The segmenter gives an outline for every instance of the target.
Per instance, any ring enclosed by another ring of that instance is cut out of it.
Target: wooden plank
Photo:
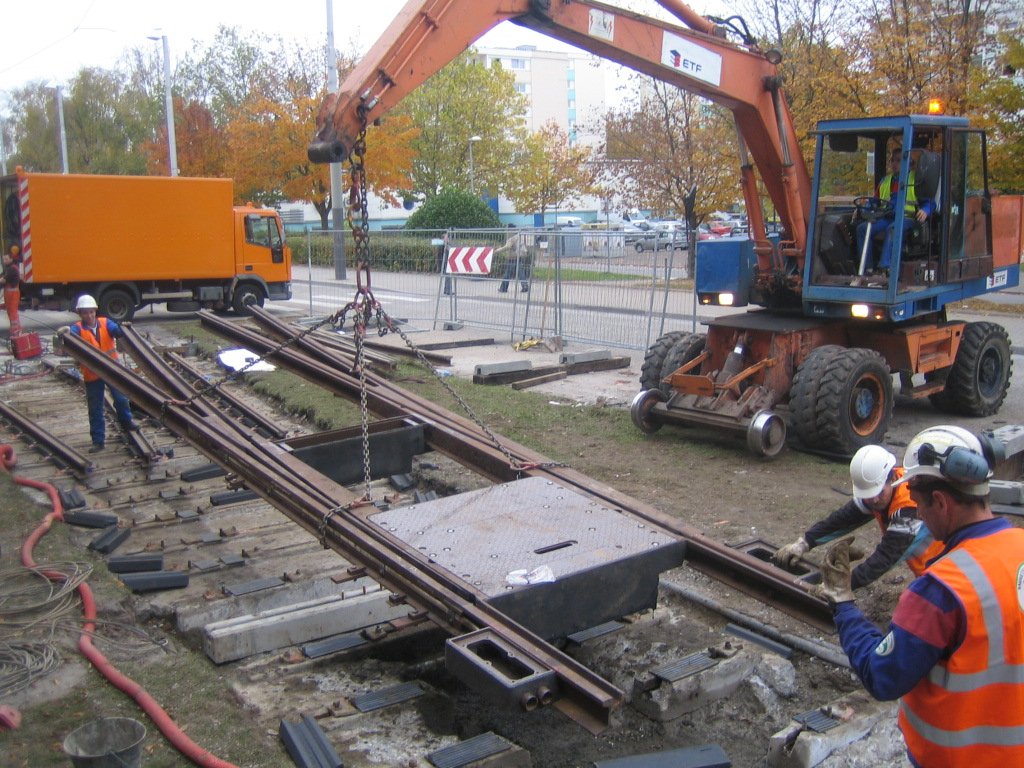
[[[597,360],[591,360],[572,363],[567,365],[569,375],[575,375],[585,373],[616,369],[628,367],[631,363],[631,359],[628,355]]]
[[[553,381],[565,379],[568,375],[568,371],[556,371],[545,375],[535,377],[512,383],[511,387],[516,390],[523,390],[534,386]]]

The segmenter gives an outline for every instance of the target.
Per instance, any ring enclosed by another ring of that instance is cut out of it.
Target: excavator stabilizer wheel
[[[757,413],[752,419],[747,430],[747,446],[756,455],[769,458],[773,458],[781,451],[785,444],[787,431],[785,422],[779,415],[770,411],[765,410]]]
[[[651,418],[651,411],[656,404],[664,402],[666,398],[659,389],[650,389],[639,392],[634,398],[630,407],[630,415],[635,426],[646,434],[653,434],[661,428],[662,424]]]

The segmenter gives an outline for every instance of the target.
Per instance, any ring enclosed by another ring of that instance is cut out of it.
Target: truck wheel
[[[246,316],[251,314],[250,307],[254,305],[261,307],[264,305],[264,297],[262,292],[258,287],[250,285],[240,285],[235,290],[232,299],[232,308],[237,314]]]
[[[1005,329],[998,324],[986,322],[975,322],[966,325],[953,366],[925,377],[932,380],[944,377],[946,385],[944,391],[928,396],[933,405],[944,412],[968,416],[988,416],[998,412],[1006,396],[1012,371],[1012,358],[1008,335]]]
[[[684,331],[672,331],[661,336],[647,351],[641,371],[640,382],[640,390],[647,390],[656,389],[664,391],[661,386],[662,372],[666,358],[674,345],[689,334]]]
[[[818,393],[825,369],[837,355],[843,354],[844,348],[837,345],[825,345],[813,350],[799,366],[794,376],[790,394],[790,411],[793,430],[801,443],[808,447],[821,445],[823,438],[819,435]]]
[[[840,355],[833,355],[824,369],[817,395],[816,407],[819,436],[819,443],[810,447],[832,453],[851,455],[864,445],[882,442],[891,420],[893,404],[893,390],[891,374],[883,357],[875,351],[861,348],[853,348]]]
[[[685,336],[676,342],[671,348],[665,358],[662,367],[662,378],[668,376],[681,367],[695,358],[703,352],[706,344],[706,335],[693,333]],[[668,398],[673,394],[673,390],[667,383],[660,387],[664,395]]]
[[[127,290],[113,288],[103,292],[98,301],[98,313],[118,323],[128,322],[133,319],[136,308],[135,300]]]

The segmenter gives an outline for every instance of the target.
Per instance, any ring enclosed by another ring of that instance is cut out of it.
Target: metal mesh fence
[[[684,241],[630,236],[620,231],[510,228],[497,230],[417,230],[373,231],[370,236],[370,267],[373,293],[391,317],[404,321],[410,330],[429,330],[456,324],[492,329],[512,341],[556,336],[575,341],[644,350],[666,329],[696,327],[694,296]],[[353,265],[353,242],[349,233],[317,230],[289,237],[294,259],[293,280],[294,300],[304,302],[309,315],[317,318],[334,311],[352,299],[356,283]],[[469,268],[449,267],[448,256],[453,249],[492,248],[488,263],[479,251],[458,251],[476,256]]]

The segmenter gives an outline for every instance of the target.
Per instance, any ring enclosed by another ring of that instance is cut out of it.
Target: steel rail
[[[551,460],[526,447],[502,438],[503,447],[524,465],[544,465],[519,471],[509,466],[507,457],[495,447],[476,424],[368,372],[367,406],[378,416],[420,418],[427,427],[426,438],[429,446],[500,482],[505,482],[523,476],[544,476],[623,509],[686,541],[686,561],[697,570],[748,593],[817,628],[827,631],[834,631],[830,608],[824,601],[810,594],[807,585],[788,573],[745,552],[736,550],[709,538],[696,528],[567,467],[551,466]],[[342,365],[324,368],[287,349],[276,356],[279,363],[303,377],[355,402],[359,399],[359,379]],[[200,313],[202,325],[262,354],[274,346],[266,337],[208,313]],[[266,312],[255,308],[254,317],[268,336],[281,340],[293,335],[289,326]],[[313,342],[303,339],[297,343],[300,349]]]
[[[287,430],[248,405],[240,398],[230,391],[220,388],[217,392],[218,397],[227,408],[241,414],[244,420],[252,422],[258,430],[262,431],[266,436],[278,439],[284,438],[287,434]],[[208,384],[203,375],[182,356],[174,352],[166,352],[165,357],[171,362],[173,367],[182,373],[190,380],[193,390],[198,390],[200,386]]]
[[[355,495],[301,462],[281,446],[230,427],[221,415],[204,413],[193,403],[186,407],[156,385],[165,364],[153,353],[140,350],[139,367],[147,371],[148,382],[100,353],[94,347],[71,336],[65,343],[70,355],[122,391],[140,408],[175,433],[185,437],[210,459],[244,479],[253,490],[324,543],[353,562],[363,565],[381,582],[428,619],[455,635],[487,627],[538,666],[555,672],[560,697],[552,704],[594,733],[608,726],[612,711],[623,704],[623,692],[487,604],[486,595],[432,565],[426,557],[365,518],[377,508],[354,506]]]
[[[43,447],[52,458],[65,467],[69,467],[81,477],[85,476],[93,465],[86,457],[44,429],[38,424],[7,403],[0,401],[0,416],[29,437],[31,441]]]

